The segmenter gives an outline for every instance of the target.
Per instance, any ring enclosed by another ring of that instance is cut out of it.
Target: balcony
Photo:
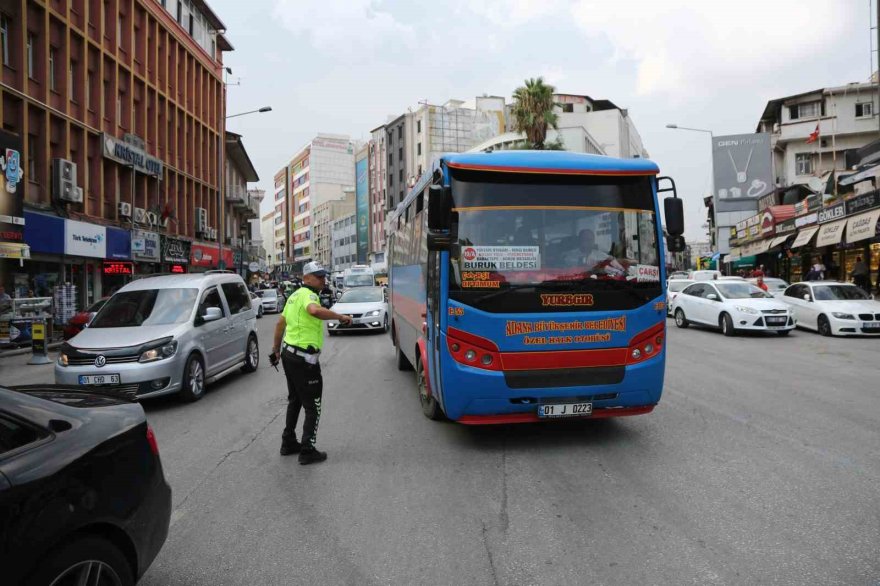
[[[235,205],[236,206],[246,206],[248,202],[248,196],[247,192],[244,188],[237,186],[228,186],[226,190],[226,201]]]

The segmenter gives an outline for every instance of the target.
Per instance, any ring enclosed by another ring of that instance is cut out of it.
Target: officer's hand
[[[340,317],[339,321],[344,324],[351,324],[353,320],[352,320],[351,316],[347,315],[340,315]]]

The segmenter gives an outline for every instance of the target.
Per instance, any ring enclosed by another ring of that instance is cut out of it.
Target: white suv
[[[179,392],[185,400],[194,401],[203,397],[206,385],[238,369],[252,373],[259,366],[259,350],[256,326],[256,310],[242,278],[232,273],[211,273],[147,277],[124,286],[108,300],[86,329],[63,345],[54,369],[56,383],[60,384],[102,387],[143,398]]]

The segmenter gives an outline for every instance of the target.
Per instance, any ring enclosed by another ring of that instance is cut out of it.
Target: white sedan
[[[673,315],[674,301],[684,288],[695,282],[689,279],[670,279],[667,283],[667,305],[666,303],[667,316]]]
[[[732,336],[739,331],[765,331],[774,332],[782,336],[788,335],[796,326],[796,319],[789,307],[753,285],[742,281],[715,281],[697,282],[686,287],[676,299],[673,311],[676,325],[680,328],[686,328],[690,323],[720,328],[725,335]]]
[[[388,306],[384,288],[380,287],[355,287],[344,292],[335,304],[331,308],[334,312],[353,317],[350,325],[344,325],[334,320],[328,321],[328,334],[335,335],[341,331],[368,330],[385,332],[389,330]]]
[[[793,284],[787,288],[780,299],[792,308],[797,317],[799,326],[816,331],[824,336],[844,335],[880,335],[880,302],[871,300],[862,289],[852,284],[833,281],[812,281]]]

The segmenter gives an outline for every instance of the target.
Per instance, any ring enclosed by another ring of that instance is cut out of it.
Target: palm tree
[[[514,92],[512,113],[514,117],[517,131],[525,134],[527,142],[535,149],[544,149],[548,127],[557,128],[558,116],[553,110],[555,104],[553,100],[554,86],[545,84],[541,76],[536,79],[527,79],[524,86],[518,87]]]

